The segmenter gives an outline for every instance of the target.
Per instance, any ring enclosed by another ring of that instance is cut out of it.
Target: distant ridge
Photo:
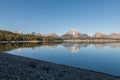
[[[55,38],[58,39],[58,38],[61,39],[74,39],[78,38],[76,39],[83,38],[111,38],[120,39],[120,33],[115,33],[105,34],[101,32],[97,32],[92,36],[88,36],[90,35],[82,33],[77,29],[70,29],[69,31],[64,34],[60,36],[53,32],[49,33],[50,34],[43,35],[38,32],[34,32],[26,34],[23,34],[22,31],[18,31],[14,32],[4,30],[0,30],[0,37],[1,35],[0,41],[5,41],[14,40],[12,41],[19,40],[42,40],[44,38],[46,40],[50,40]]]
[[[96,32],[98,33],[95,33],[93,37],[102,38],[120,38],[120,33],[112,33],[108,34],[108,35],[100,32]]]
[[[88,38],[92,37],[97,38],[116,38],[120,39],[120,33],[117,33],[105,34],[101,32],[97,32],[92,36],[87,35],[89,34],[80,33],[80,31],[76,29],[70,29],[69,31],[61,36],[61,38],[69,38],[67,39],[74,38]]]

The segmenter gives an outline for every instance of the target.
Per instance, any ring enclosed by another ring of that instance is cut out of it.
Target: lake
[[[16,55],[27,57],[40,60],[43,60],[60,64],[63,64],[75,67],[91,70],[105,73],[115,75],[120,76],[120,43],[8,43],[1,43],[0,46],[0,51],[5,52]]]

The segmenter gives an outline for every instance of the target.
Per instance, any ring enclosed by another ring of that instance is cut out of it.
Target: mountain
[[[110,39],[111,38],[120,38],[120,33],[112,33],[108,35]]]
[[[90,37],[86,34],[83,34],[79,32],[80,31],[76,29],[72,29],[70,30],[66,33],[61,36],[61,38],[69,38],[67,39],[74,38],[83,38]]]
[[[40,36],[42,35],[38,32],[34,32],[30,33],[33,35]]]
[[[59,37],[56,33],[52,32],[48,34],[43,34],[41,35],[45,37],[46,35],[46,37],[51,36],[49,37],[54,37],[58,38]]]
[[[89,38],[90,36],[86,34],[80,33],[79,30],[75,29],[72,29],[70,30],[66,33],[61,36],[61,38],[73,39],[74,38]],[[120,38],[120,33],[117,33],[105,34],[101,32],[97,32],[91,37],[102,38]]]
[[[82,34],[83,38],[89,38],[90,36],[86,34]]]
[[[47,36],[58,37],[60,37],[55,33],[52,32],[47,35]]]
[[[98,32],[94,34],[93,37],[102,38],[120,38],[120,33],[115,33],[107,34],[109,35],[99,32]]]
[[[108,38],[108,35],[105,34],[100,32],[98,32],[94,34],[93,37],[102,38]]]
[[[22,34],[22,31],[20,30],[18,30],[13,33],[17,33]]]

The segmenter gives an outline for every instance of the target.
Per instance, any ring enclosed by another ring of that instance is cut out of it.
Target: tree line
[[[5,44],[0,43],[0,50],[1,52],[13,50],[13,49],[26,48],[24,47],[31,48],[31,47],[34,48],[44,46],[55,46],[61,43],[3,43]]]
[[[39,41],[43,41],[56,42],[54,41],[58,42],[56,41],[62,41],[62,39],[56,37],[50,36],[40,36],[29,34],[22,34],[10,32],[11,31],[0,30],[0,41],[35,41],[35,40]]]
[[[15,33],[8,31],[0,30],[0,41],[21,41],[25,40],[23,41],[36,40],[41,40],[43,39],[39,36],[35,36],[30,34],[21,34]]]

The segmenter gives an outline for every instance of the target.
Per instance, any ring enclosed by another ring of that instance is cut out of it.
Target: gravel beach
[[[96,72],[88,70],[77,68],[72,67],[64,65],[57,64],[44,61],[32,59],[31,58],[27,58],[13,55],[1,52],[0,53],[0,80],[120,80],[120,77],[118,76],[114,76],[98,72]]]

